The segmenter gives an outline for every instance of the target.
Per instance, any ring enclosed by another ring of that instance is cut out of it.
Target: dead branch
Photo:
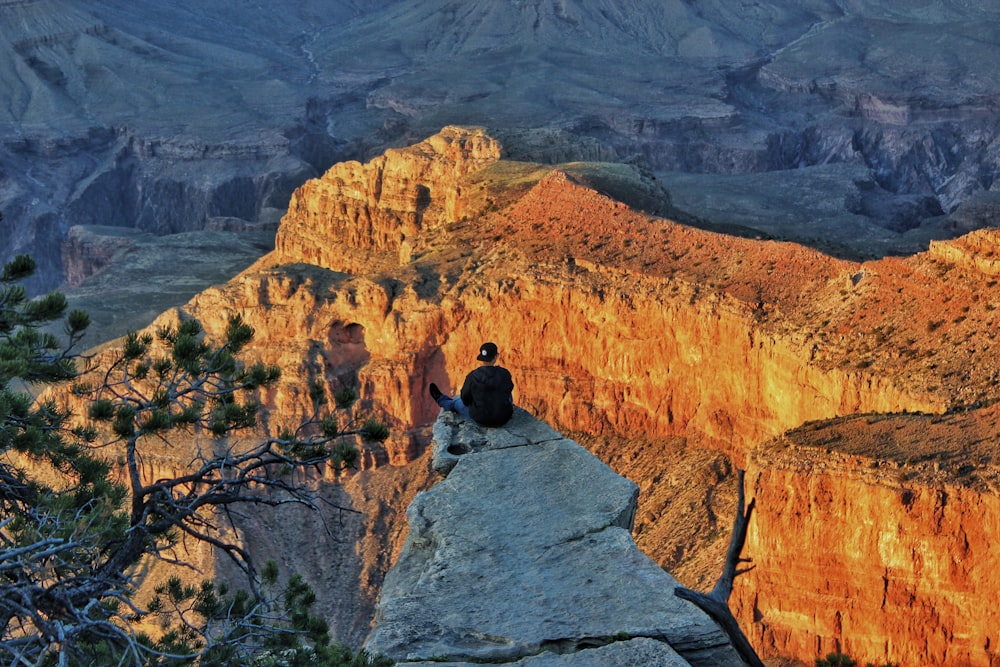
[[[708,595],[680,586],[673,591],[676,596],[691,602],[700,608],[716,621],[727,635],[741,658],[752,667],[765,667],[740,628],[728,605],[735,578],[751,568],[740,569],[738,564],[751,561],[740,557],[744,546],[749,522],[755,506],[755,498],[747,505],[745,501],[744,482],[745,470],[738,470],[738,503],[731,537],[722,573],[712,591]]]

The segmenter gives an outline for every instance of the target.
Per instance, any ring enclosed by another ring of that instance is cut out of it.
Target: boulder
[[[386,578],[366,648],[412,665],[432,662],[436,664],[595,665],[743,665],[721,629],[696,607],[674,596],[677,581],[637,549],[631,534],[639,490],[634,483],[618,475],[589,452],[520,409],[504,428],[482,428],[451,413],[442,412],[434,427],[434,468],[447,477],[416,497],[408,508],[409,533],[399,559]]]

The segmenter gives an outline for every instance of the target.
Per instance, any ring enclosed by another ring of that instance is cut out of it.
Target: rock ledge
[[[418,495],[408,508],[409,534],[398,561],[386,577],[367,648],[408,664],[502,664],[535,667],[551,665],[743,665],[720,628],[697,608],[672,594],[678,582],[639,551],[630,535],[639,491],[634,483],[618,475],[582,447],[519,409],[505,428],[483,429],[450,413],[442,413],[434,427],[434,468],[446,477],[429,490]]]

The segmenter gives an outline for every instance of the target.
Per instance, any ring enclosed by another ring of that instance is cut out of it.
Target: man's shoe
[[[443,394],[435,383],[430,383],[429,387],[429,391],[432,398],[436,403]]]

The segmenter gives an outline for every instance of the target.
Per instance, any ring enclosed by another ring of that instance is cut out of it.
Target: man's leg
[[[460,397],[451,397],[440,392],[436,384],[431,383],[430,388],[430,392],[432,397],[442,409],[453,411],[466,418],[471,418],[467,407]]]
[[[467,407],[462,400],[461,397],[450,397],[444,395],[438,400],[438,404],[444,409],[452,411],[466,418],[471,418]]]

